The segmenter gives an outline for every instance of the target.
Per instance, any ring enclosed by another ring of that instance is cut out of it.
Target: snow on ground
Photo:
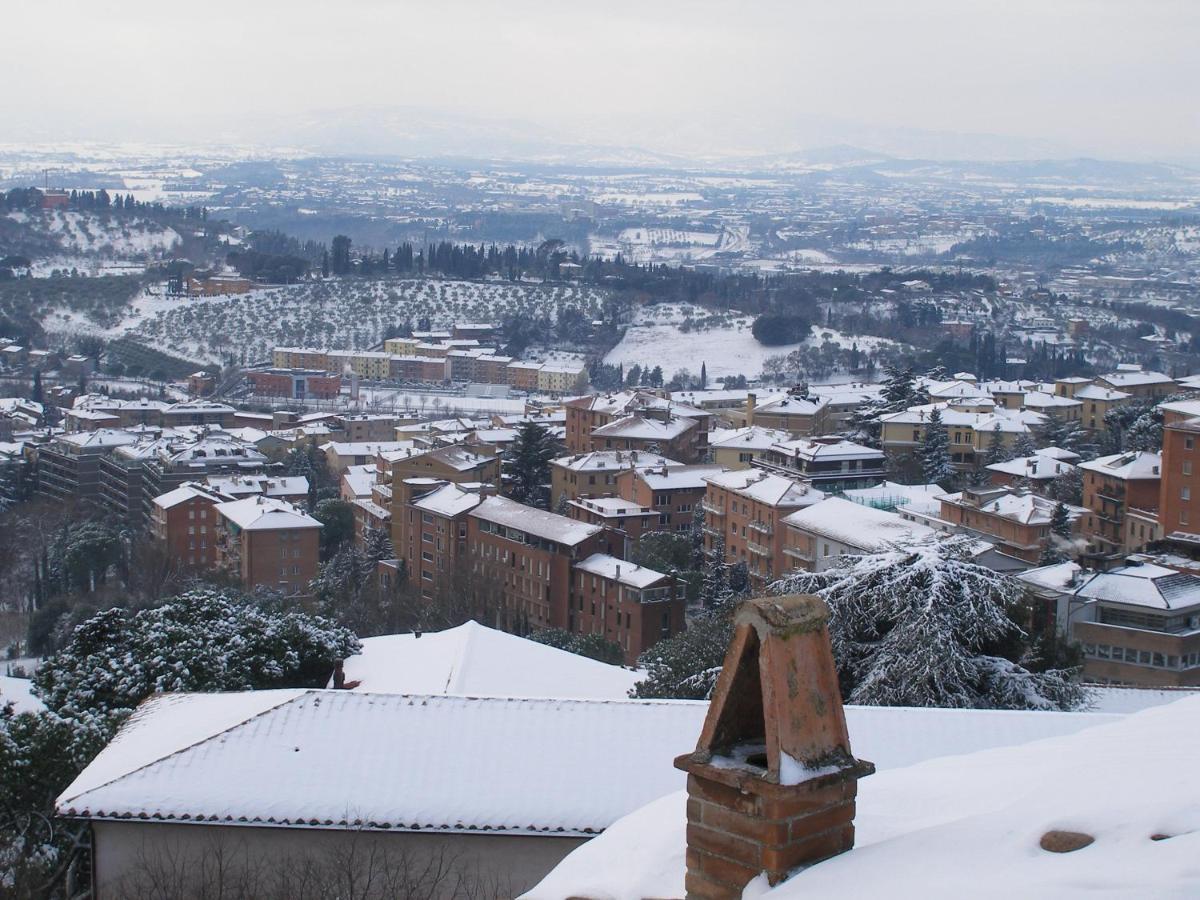
[[[42,702],[32,694],[31,689],[32,682],[27,679],[0,675],[0,710],[11,702],[15,713],[30,712],[37,712],[44,709]]]
[[[940,757],[906,767],[882,770],[858,783],[855,849],[798,873],[771,891],[762,879],[751,883],[743,896],[785,900],[813,897],[932,897],[1059,898],[1081,896],[1181,898],[1200,896],[1200,770],[1193,764],[1194,748],[1200,740],[1200,698],[1190,698],[1063,736],[961,755]],[[527,898],[582,896],[607,900],[684,896],[686,793],[680,791],[653,802],[609,827],[601,836],[572,852]],[[1040,850],[1040,836],[1052,829],[1080,831],[1096,838],[1092,845],[1063,855]]]
[[[819,347],[827,341],[848,349],[855,344],[864,352],[895,343],[885,338],[864,336],[850,337],[828,328],[813,325],[813,337],[803,343],[778,346],[766,346],[759,343],[751,332],[753,317],[736,311],[711,319],[712,325],[686,330],[680,326],[689,321],[695,322],[712,316],[711,311],[686,304],[663,304],[641,308],[619,344],[607,354],[604,361],[610,364],[661,366],[668,379],[681,368],[698,375],[703,362],[710,380],[720,376],[742,374],[754,379],[761,371],[764,361],[771,356],[787,354],[804,346]]]

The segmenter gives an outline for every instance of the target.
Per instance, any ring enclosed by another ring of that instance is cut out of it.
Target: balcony
[[[750,530],[758,533],[765,537],[771,537],[774,533],[774,529],[769,524],[758,521],[747,523],[747,528]]]
[[[747,541],[747,550],[752,554],[768,558],[773,555],[772,549],[752,541]]]
[[[813,556],[796,547],[785,547],[783,551],[784,555],[792,559],[801,561],[807,563],[811,563],[815,561]]]
[[[724,517],[726,513],[725,510],[718,508],[712,506],[705,501],[701,501],[700,505],[707,516]]]
[[[715,539],[723,536],[724,533],[722,529],[714,528],[705,524],[702,529],[703,533],[706,534]]]

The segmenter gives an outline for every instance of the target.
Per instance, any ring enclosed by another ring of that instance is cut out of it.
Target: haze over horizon
[[[1193,45],[1200,28],[1200,5],[1174,0],[1135,4],[1110,0],[1010,3],[982,8],[949,0],[808,5],[754,0],[737,8],[712,2],[610,3],[601,12],[520,0],[500,8],[466,0],[430,5],[357,0],[330,14],[316,1],[235,3],[223,0],[181,8],[138,0],[107,7],[81,0],[49,0],[8,10],[10,35],[38,34],[42,40],[10,41],[0,65],[0,76],[23,87],[0,100],[10,142],[127,141],[169,143],[207,142],[302,147],[330,152],[430,155],[550,156],[563,147],[632,148],[689,160],[772,155],[843,143],[892,156],[993,159],[1087,156],[1142,161],[1200,161],[1200,115],[1193,96],[1200,69]]]

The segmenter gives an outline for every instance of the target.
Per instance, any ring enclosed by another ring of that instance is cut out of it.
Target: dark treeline
[[[94,190],[73,190],[68,193],[67,209],[74,211],[122,211],[135,212],[149,217],[207,221],[208,212],[205,207],[190,206],[186,207],[169,207],[157,202],[137,201],[131,194],[109,193],[106,189]],[[26,211],[42,209],[46,193],[37,187],[25,188],[13,188],[6,192],[0,192],[0,211]]]

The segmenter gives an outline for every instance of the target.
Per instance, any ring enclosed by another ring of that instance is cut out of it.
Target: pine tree
[[[726,562],[726,544],[723,534],[715,539],[711,552],[707,554],[699,598],[705,607],[713,607],[730,596],[729,580],[729,566]]]
[[[505,454],[504,461],[505,471],[508,478],[508,492],[510,497],[518,502],[544,509],[549,507],[549,485],[551,478],[550,463],[563,453],[563,447],[544,426],[537,422],[522,422],[516,438]]]
[[[702,361],[701,373],[700,374],[699,387],[702,391],[707,388],[708,380],[707,375],[706,362]]]
[[[689,534],[692,548],[691,563],[693,569],[703,570],[706,560],[704,548],[704,532],[706,517],[703,505],[697,501],[693,509],[693,516]]]
[[[841,558],[839,565],[819,573],[801,573],[777,583],[771,590],[780,593],[817,593],[829,605],[831,639],[846,702],[879,705],[1025,709],[1072,709],[1082,701],[1083,690],[1062,671],[1030,672],[1003,654],[1005,647],[1014,658],[1023,654],[1024,635],[1013,619],[1021,609],[1022,591],[1011,578],[971,562],[974,541],[965,536],[867,556]]]
[[[1012,449],[1012,458],[1026,458],[1035,455],[1038,448],[1031,433],[1027,430],[1018,433],[1017,437],[1014,441]]]
[[[1000,423],[996,422],[991,430],[987,447],[984,456],[984,467],[1007,461],[1010,457],[1004,443],[1002,427]]]
[[[924,442],[918,452],[923,481],[927,484],[950,482],[957,476],[950,457],[948,432],[942,420],[940,410],[934,408],[927,419]]]

